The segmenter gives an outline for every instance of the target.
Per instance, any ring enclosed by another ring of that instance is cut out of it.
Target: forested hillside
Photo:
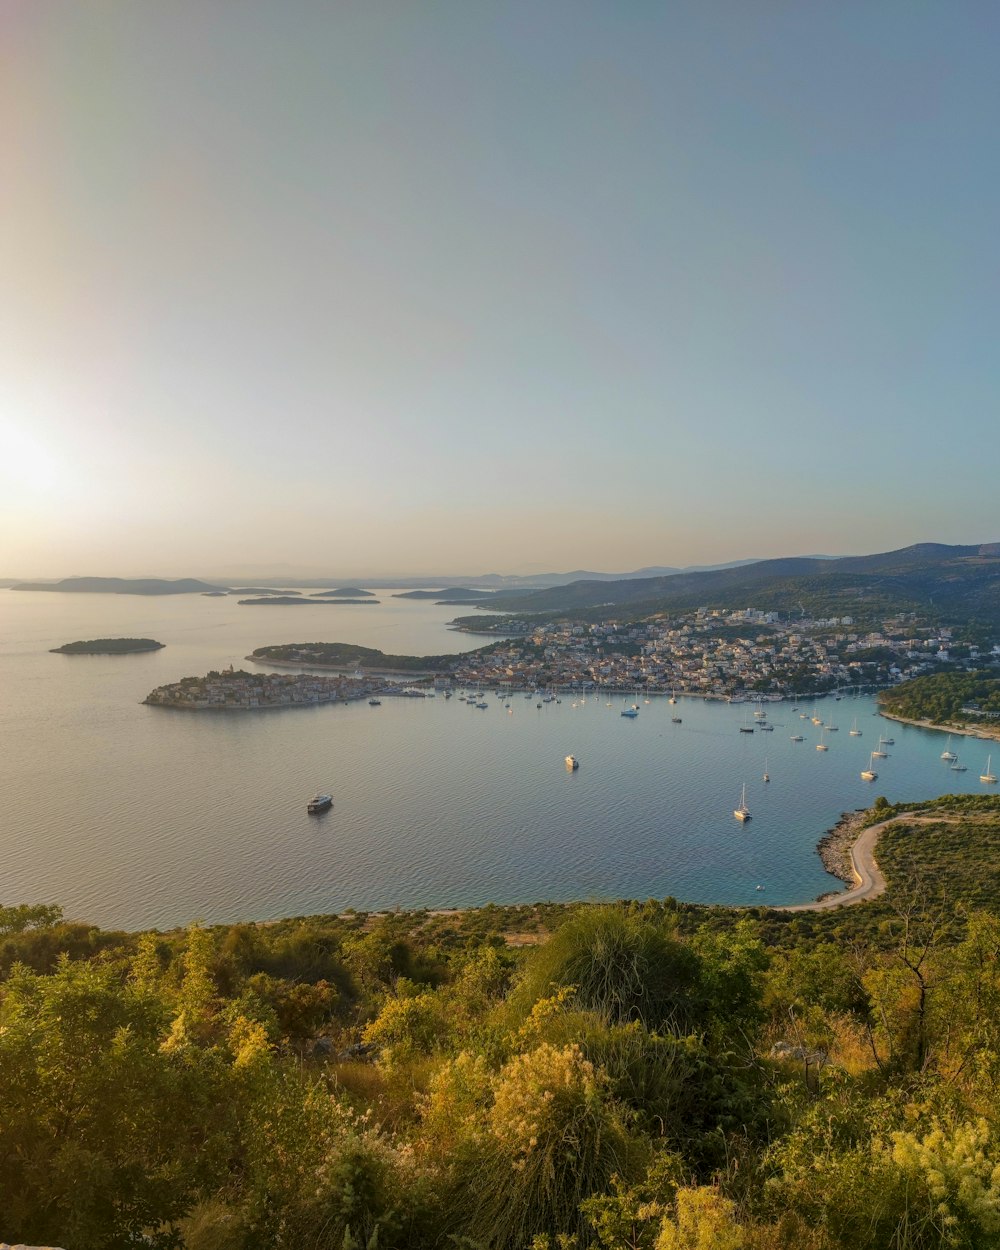
[[[951,672],[922,676],[880,693],[879,702],[887,713],[911,719],[925,719],[940,725],[978,723],[1000,726],[1000,677],[989,671]]]
[[[1000,545],[958,546],[919,544],[899,551],[838,559],[792,558],[768,560],[733,568],[614,582],[581,581],[508,599],[501,594],[491,600],[490,608],[527,613],[546,611],[573,612],[591,608],[626,607],[638,614],[700,607],[736,608],[751,605],[764,609],[822,616],[849,614],[858,619],[868,613],[878,616],[904,611],[927,611],[945,621],[979,620],[1000,625]]]

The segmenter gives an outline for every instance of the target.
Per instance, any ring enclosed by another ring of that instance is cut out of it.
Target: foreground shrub
[[[505,1066],[497,1078],[476,1174],[467,1179],[472,1234],[491,1247],[521,1250],[537,1233],[587,1235],[588,1224],[580,1208],[584,1199],[610,1188],[613,1176],[628,1177],[641,1171],[647,1158],[646,1148],[629,1137],[622,1108],[612,1099],[606,1074],[586,1059],[578,1045],[557,1048],[543,1042],[535,1051],[518,1056]]]

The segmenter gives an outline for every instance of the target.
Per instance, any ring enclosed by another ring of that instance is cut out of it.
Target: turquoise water
[[[786,703],[770,706],[774,733],[739,734],[746,708],[692,698],[642,700],[636,720],[621,718],[622,699],[565,695],[556,705],[514,695],[509,712],[493,694],[485,712],[443,697],[252,713],[186,713],[140,705],[152,686],[227,665],[266,643],[339,639],[414,654],[467,649],[485,641],[445,628],[457,609],[384,597],[380,607],[240,608],[232,601],[189,596],[158,599],[0,592],[0,902],[59,901],[70,916],[131,928],[339,911],[585,898],[662,897],[731,904],[801,902],[841,885],[825,873],[815,852],[816,841],[844,809],[865,806],[881,793],[892,801],[985,790],[978,779],[994,743],[953,739],[970,771],[956,774],[939,757],[946,740],[938,733],[882,720],[870,699],[823,700],[818,709],[838,724],[825,753],[815,751],[818,729]],[[161,652],[126,657],[65,657],[47,653],[62,642],[107,635],[151,636],[168,644]],[[895,739],[873,785],[858,777],[881,732]],[[304,803],[317,789],[333,794],[336,806],[322,817],[308,817]],[[743,827],[732,816],[744,780],[753,819]],[[581,759],[575,774],[564,767],[569,752]],[[855,716],[864,737],[847,735]]]

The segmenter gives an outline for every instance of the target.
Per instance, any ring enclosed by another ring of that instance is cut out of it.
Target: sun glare
[[[45,444],[18,425],[5,423],[0,429],[0,485],[8,502],[12,497],[27,501],[46,497],[58,490],[65,477],[64,469],[57,458]]]

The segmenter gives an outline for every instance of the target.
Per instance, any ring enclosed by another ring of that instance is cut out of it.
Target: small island
[[[478,590],[460,587],[437,589],[417,589],[394,594],[393,598],[424,600],[433,600],[440,604],[458,604],[476,602],[491,598],[497,592]]]
[[[361,599],[370,599],[375,597],[373,592],[356,587],[341,587],[339,588],[331,589],[314,592],[311,597],[316,598],[330,598],[347,599],[353,601]]]
[[[272,596],[243,599],[238,600],[238,605],[249,606],[265,605],[302,606],[322,606],[363,605],[378,606],[380,602],[376,599],[355,599],[343,598],[337,599],[315,598],[299,598],[288,595],[270,595]]]
[[[92,640],[70,642],[59,647],[50,649],[52,653],[72,655],[103,655],[130,654],[153,651],[163,648],[165,644],[155,640],[144,638],[105,638]]]

